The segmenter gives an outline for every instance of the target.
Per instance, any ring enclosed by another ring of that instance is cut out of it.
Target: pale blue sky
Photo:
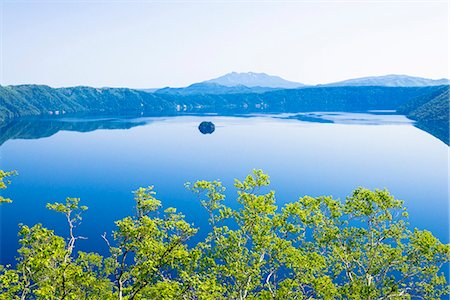
[[[404,74],[433,78],[448,77],[449,50],[448,39],[449,34],[448,5],[447,1],[286,1],[282,2],[222,1],[190,1],[15,1],[2,0],[2,50],[1,85],[29,83],[46,84],[56,87],[81,85],[144,88],[170,86],[182,86],[219,76],[232,71],[244,72],[249,71],[278,75],[289,80],[312,84],[329,82],[364,76],[391,74]]]

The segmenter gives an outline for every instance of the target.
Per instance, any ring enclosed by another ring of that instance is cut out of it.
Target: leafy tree
[[[115,283],[114,291],[120,299],[175,299],[183,290],[183,283],[177,275],[182,269],[183,264],[189,260],[189,251],[185,242],[198,231],[184,220],[184,216],[176,212],[174,208],[165,209],[163,216],[159,218],[158,213],[161,207],[161,202],[154,197],[155,193],[152,186],[145,188],[141,188],[135,191],[136,217],[127,217],[116,222],[117,230],[112,234],[116,246],[111,245],[106,235],[102,235],[109,247],[111,255],[105,262],[107,269],[113,276]]]
[[[284,299],[440,299],[450,292],[445,277],[441,273],[443,266],[448,266],[450,245],[443,244],[429,232],[416,229],[409,230],[408,215],[401,200],[396,199],[385,190],[369,190],[359,187],[344,201],[326,197],[303,197],[280,208],[276,204],[275,193],[269,190],[269,177],[260,170],[256,170],[242,181],[236,180],[238,210],[226,206],[225,189],[219,181],[198,181],[186,186],[198,196],[201,204],[209,215],[210,232],[203,241],[192,247],[186,243],[198,230],[184,220],[184,216],[171,207],[162,211],[162,204],[156,197],[152,186],[135,190],[136,214],[116,222],[117,229],[110,235],[104,234],[103,238],[109,247],[109,256],[104,258],[94,253],[74,252],[76,241],[82,238],[74,233],[87,207],[79,206],[79,198],[67,198],[65,203],[47,204],[48,208],[64,215],[68,224],[68,238],[64,239],[38,224],[32,227],[20,225],[20,245],[16,267],[0,267],[0,299]]]
[[[0,271],[0,299],[108,299],[111,295],[111,282],[103,271],[103,260],[99,254],[79,252],[75,258],[73,252],[76,240],[84,237],[74,236],[74,229],[81,219],[81,213],[88,208],[78,205],[80,199],[74,198],[67,198],[65,203],[47,204],[48,209],[64,214],[69,224],[69,237],[67,241],[62,237],[58,236],[51,230],[45,228],[40,224],[29,227],[25,225],[20,225],[19,235],[21,247],[18,251],[17,265],[14,270],[8,266]]]
[[[7,187],[11,182],[11,181],[6,178],[8,178],[12,176],[17,175],[17,172],[15,171],[6,171],[0,170],[0,190],[6,189]],[[6,198],[1,195],[0,196],[0,204],[3,203],[10,203],[13,201],[9,198]]]
[[[442,271],[443,266],[449,262],[450,246],[443,244],[428,231],[409,230],[407,220],[408,215],[402,201],[396,199],[385,190],[372,191],[359,187],[344,202],[328,197],[303,197],[296,202],[287,204],[279,211],[275,203],[275,195],[273,191],[261,194],[257,192],[269,184],[269,177],[260,170],[256,170],[243,181],[236,180],[235,186],[238,190],[238,202],[243,206],[238,210],[233,210],[223,204],[225,198],[221,182],[198,181],[190,188],[201,197],[201,202],[210,215],[211,232],[201,246],[205,269],[199,272],[215,274],[215,279],[224,289],[224,298],[232,299],[257,298],[319,298],[332,299],[336,298],[357,299],[407,299],[412,298],[439,299],[450,292]],[[233,220],[236,229],[230,229],[226,221]]]

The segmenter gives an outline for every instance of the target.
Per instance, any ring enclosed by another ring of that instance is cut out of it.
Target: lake
[[[39,222],[65,236],[68,230],[63,216],[45,209],[46,202],[63,202],[66,197],[81,197],[81,203],[89,207],[77,232],[89,238],[78,242],[77,249],[88,251],[107,251],[100,234],[114,230],[114,221],[134,213],[134,204],[132,191],[142,186],[154,185],[157,195],[165,207],[173,206],[186,215],[186,219],[201,229],[196,238],[200,239],[208,232],[207,215],[193,194],[184,188],[185,181],[221,179],[227,188],[227,204],[236,207],[233,178],[243,178],[255,168],[262,169],[271,176],[271,188],[275,190],[279,205],[297,200],[302,195],[318,196],[327,194],[344,200],[358,185],[370,188],[387,188],[408,207],[412,226],[431,231],[444,242],[449,242],[448,171],[448,146],[437,138],[417,128],[406,117],[385,112],[356,113],[317,113],[231,116],[205,115],[135,117],[67,117],[56,119],[39,119],[21,120],[4,126],[0,134],[1,170],[16,169],[19,173],[4,194],[12,198],[15,202],[1,206],[0,264],[12,263],[18,246],[17,233],[19,223],[31,225]],[[202,120],[215,123],[215,131],[211,134],[201,134],[197,127]]]

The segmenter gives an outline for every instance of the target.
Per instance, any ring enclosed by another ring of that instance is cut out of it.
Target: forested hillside
[[[141,91],[123,88],[105,88],[99,89],[88,87],[76,87],[55,89],[47,86],[39,85],[22,85],[18,86],[12,86],[0,87],[0,119],[4,119],[16,117],[38,115],[58,114],[69,113],[115,113],[123,111],[160,111],[173,109],[173,103],[169,103],[165,99],[153,94]]]
[[[409,118],[417,121],[416,126],[432,134],[449,145],[449,86],[442,86],[436,90],[431,92],[431,93],[420,96],[413,99],[398,108],[398,112],[404,114]]]
[[[442,86],[437,90],[431,93],[415,98],[401,106],[398,110],[399,112],[408,116],[409,118],[420,121],[447,122],[449,121],[449,86]]]
[[[359,111],[375,109],[396,109],[401,105],[414,98],[425,96],[435,92],[443,87],[319,87],[278,90],[260,93],[196,94],[149,93],[144,91],[122,88],[95,88],[87,87],[55,88],[39,85],[0,86],[0,121],[16,117],[40,115],[56,115],[73,113],[106,114],[131,113],[170,113],[180,111],[189,112],[193,111],[212,112],[220,112],[231,110],[242,112],[267,111],[284,111],[288,112],[301,111]]]

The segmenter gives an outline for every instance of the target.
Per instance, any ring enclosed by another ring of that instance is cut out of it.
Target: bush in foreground
[[[199,181],[187,185],[198,197],[209,216],[210,232],[205,240],[190,248],[186,242],[198,232],[175,208],[161,209],[161,202],[155,198],[153,187],[141,188],[135,191],[136,215],[116,222],[117,229],[110,235],[102,235],[111,252],[106,258],[94,253],[74,252],[76,241],[84,237],[76,236],[75,229],[87,207],[79,206],[79,199],[69,197],[65,203],[48,204],[48,208],[64,215],[68,223],[68,235],[65,239],[39,224],[32,227],[21,225],[19,233],[21,247],[18,251],[16,268],[8,266],[0,268],[0,299],[287,299],[439,299],[450,292],[444,275],[440,273],[444,265],[448,265],[450,245],[443,244],[428,231],[408,230],[407,214],[402,201],[396,199],[385,190],[369,190],[358,187],[344,202],[328,197],[304,197],[279,209],[276,205],[274,191],[264,192],[269,184],[269,177],[260,170],[256,170],[242,181],[236,180],[237,198],[241,208],[235,210],[225,205],[224,186],[218,181]],[[3,172],[0,181],[5,177],[13,174]]]

